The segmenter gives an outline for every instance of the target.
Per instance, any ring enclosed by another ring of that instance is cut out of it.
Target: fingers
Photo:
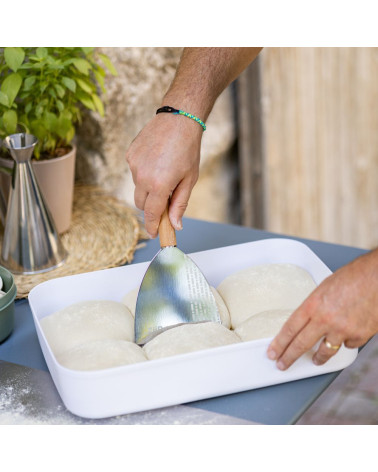
[[[145,204],[148,194],[149,193],[140,186],[136,186],[134,192],[134,199],[136,207],[141,210],[144,210]]]
[[[283,326],[279,333],[273,340],[268,348],[267,354],[270,360],[275,360],[279,359],[288,347],[293,340],[302,330],[306,325],[308,323],[309,319],[305,314],[304,310],[297,309],[286,322]]]
[[[282,332],[284,339],[288,340],[288,334],[292,328],[284,326],[280,333],[270,346],[268,351],[268,355],[271,359],[272,354],[269,355],[274,349],[282,354],[276,354],[277,366],[280,370],[286,370],[300,357],[311,349],[324,335],[320,327],[316,325],[313,321],[310,321],[289,340],[281,352],[283,343],[280,337]],[[337,335],[324,337],[312,359],[315,365],[322,365],[337,353],[343,342]],[[329,341],[331,338],[332,342]]]
[[[277,362],[277,367],[281,370],[285,370],[291,366],[294,362],[296,360],[306,352],[310,350],[316,343],[322,335],[318,331],[314,326],[314,324],[310,321],[294,338],[287,347],[281,356],[278,357]]]
[[[144,206],[144,218],[145,226],[146,230],[151,237],[151,238],[155,238],[158,234],[158,230],[161,217],[166,207],[169,195],[158,195],[151,193],[149,193],[146,198]]]
[[[318,349],[314,355],[312,359],[315,365],[321,365],[328,361],[332,357],[337,353],[341,346],[344,340],[335,340],[336,336],[325,336],[324,340],[320,344]]]
[[[182,230],[182,218],[187,207],[190,196],[193,186],[188,179],[183,179],[179,184],[174,191],[171,197],[170,205],[169,210],[169,215],[171,223],[176,230]]]

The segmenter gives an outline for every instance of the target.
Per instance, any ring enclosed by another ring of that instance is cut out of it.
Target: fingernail
[[[286,368],[286,366],[283,361],[278,361],[277,364],[277,368],[280,370],[285,370]]]
[[[183,229],[182,222],[181,220],[177,220],[176,222],[175,220],[174,227],[175,229],[179,231]]]
[[[319,360],[315,357],[312,359],[314,364],[318,366],[319,364],[320,366],[320,364]]]
[[[274,360],[278,357],[277,356],[276,352],[272,349],[268,349],[267,354],[267,355],[270,360]]]

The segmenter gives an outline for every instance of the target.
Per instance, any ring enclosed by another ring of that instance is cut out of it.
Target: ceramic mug
[[[6,268],[0,266],[0,275],[3,284],[1,290],[6,293],[0,299],[0,343],[6,339],[10,335],[13,330],[14,326],[14,302],[16,295],[17,291],[13,276]]]

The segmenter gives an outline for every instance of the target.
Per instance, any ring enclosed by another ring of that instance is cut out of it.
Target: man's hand
[[[349,264],[341,268],[322,282],[292,315],[269,346],[267,354],[270,359],[277,360],[277,367],[282,370],[287,369],[303,354],[309,350],[320,340],[324,337],[328,342],[329,346],[322,342],[313,357],[313,362],[317,365],[323,364],[337,352],[337,347],[343,343],[347,348],[356,348],[361,346],[378,332],[378,249],[358,258]]]
[[[152,238],[156,237],[161,216],[171,195],[169,213],[170,221],[176,230],[182,229],[182,217],[185,211],[193,187],[198,179],[201,141],[203,130],[199,124],[185,117],[165,113],[161,113],[153,118],[143,129],[132,143],[126,154],[126,158],[130,167],[135,185],[135,204],[139,209],[144,211],[146,230]]]
[[[171,222],[175,229],[182,229],[182,217],[186,208],[192,189],[198,178],[201,140],[203,131],[200,125],[187,117],[161,113],[151,120],[132,143],[126,155],[136,187],[135,192],[135,203],[139,209],[144,210],[146,230],[152,237],[156,237],[160,219],[171,193],[172,194],[169,212]],[[184,48],[173,82],[160,105],[181,109],[196,116],[206,122],[217,98],[222,92],[260,52],[261,48],[208,48]]]

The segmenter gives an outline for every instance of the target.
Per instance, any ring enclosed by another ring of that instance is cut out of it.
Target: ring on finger
[[[329,349],[331,349],[335,351],[339,350],[341,346],[341,344],[339,345],[334,345],[329,342],[326,338],[324,338],[324,342],[325,346]]]

